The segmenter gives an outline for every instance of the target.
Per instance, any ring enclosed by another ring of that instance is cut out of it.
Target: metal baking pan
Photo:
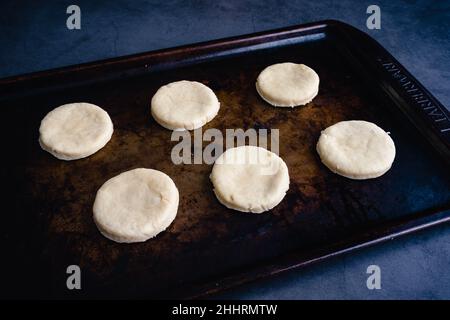
[[[2,117],[3,150],[1,176],[6,189],[2,222],[2,293],[5,297],[112,298],[136,297],[159,298],[203,296],[245,282],[309,264],[332,256],[450,220],[450,114],[407,70],[373,39],[352,27],[337,21],[323,21],[283,29],[141,54],[0,80],[0,102]],[[215,198],[209,178],[211,165],[173,165],[170,156],[172,147],[171,132],[159,126],[150,116],[150,98],[162,84],[181,79],[201,81],[213,89],[222,103],[217,117],[203,128],[243,128],[277,128],[280,133],[280,156],[288,163],[291,179],[290,188],[284,200],[270,212],[261,215],[239,213],[225,208]],[[171,175],[180,192],[180,204],[177,218],[169,228],[154,239],[138,244],[117,244],[103,237],[92,221],[92,206],[97,189],[108,179],[123,171],[138,167],[155,168]],[[334,174],[321,164],[314,147],[322,129],[339,121],[351,119],[368,120],[389,131],[396,144],[397,153],[393,168],[379,179],[355,181]],[[84,101],[98,104],[110,114],[115,127],[113,138],[102,150],[85,159],[67,162],[58,160],[39,148],[38,135],[40,120],[55,106],[74,101]],[[305,107],[283,109],[271,107],[260,98],[255,89],[256,76],[265,66],[282,61],[305,63],[316,70],[321,79],[319,95]],[[79,265],[82,272],[82,290],[67,290],[67,265]]]

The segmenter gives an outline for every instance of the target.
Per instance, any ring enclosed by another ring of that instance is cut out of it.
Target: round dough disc
[[[319,84],[319,77],[315,71],[309,67],[303,64],[288,63],[280,63],[272,65],[264,69],[259,75],[257,79],[256,86],[257,91],[262,98],[270,104],[277,107],[291,107],[304,105],[312,101],[314,97],[318,94]]]
[[[103,184],[97,193],[93,207],[94,220],[100,232],[106,237],[114,241],[122,243],[143,242],[155,236],[166,229],[176,217],[179,200],[179,193],[172,179],[162,172],[151,169],[139,168],[124,172],[110,179]]]
[[[243,146],[229,149],[220,156],[214,164],[210,178],[213,184],[215,195],[222,204],[229,208],[244,212],[248,212],[259,213],[270,210],[281,202],[289,188],[289,178],[288,169],[284,161],[274,153],[260,147],[252,146]]]
[[[390,136],[382,129],[376,125],[370,122],[353,120],[339,122],[323,130],[317,144],[317,151],[323,163],[332,171],[347,178],[356,179],[367,179],[379,177],[388,171],[391,167],[395,157],[396,152],[394,143]]]
[[[173,82],[161,87],[154,95],[151,102],[151,113],[155,120],[162,126],[171,130],[193,130],[202,126],[214,118],[217,114],[220,108],[220,104],[214,92],[208,87],[201,83],[193,81],[184,81]]]
[[[86,157],[92,155],[106,145],[111,138],[113,131],[113,125],[108,113],[99,107],[93,104],[80,102],[81,103],[74,103],[66,104],[56,108],[47,114],[41,122],[39,142],[42,148],[61,160],[74,160]]]

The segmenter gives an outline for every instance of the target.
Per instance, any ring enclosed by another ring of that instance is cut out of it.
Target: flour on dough
[[[214,92],[207,86],[199,82],[183,80],[167,84],[161,87],[154,95],[151,102],[151,112],[154,119],[162,126],[171,130],[194,130],[202,126],[213,119],[217,114],[220,108],[220,104]]]
[[[97,193],[93,207],[94,220],[100,232],[106,237],[114,241],[122,243],[143,242],[155,236],[166,229],[176,217],[179,201],[179,195],[177,187],[171,178],[163,172],[151,169],[140,168],[124,172],[110,179],[103,184]]]
[[[269,66],[262,71],[257,78],[256,87],[258,93],[265,101],[274,106],[279,107],[293,107],[307,104],[312,101],[314,97],[318,94],[319,86],[319,77],[315,71],[306,65],[287,62],[285,63],[280,63]]]
[[[285,163],[278,155],[263,148],[254,146],[239,146],[241,147],[232,148],[223,153],[216,161],[213,167],[210,177],[214,188],[214,192],[219,201],[228,208],[244,212],[262,213],[271,209],[281,202],[289,188],[289,176],[288,169]]]
[[[382,129],[373,123],[365,121],[353,120],[339,122],[323,130],[320,137],[316,148],[322,162],[332,171],[345,177],[353,179],[367,179],[379,177],[388,171],[391,167],[395,157],[396,151],[394,143],[390,136]]]
[[[81,102],[66,104],[56,108],[47,114],[41,122],[39,142],[42,148],[50,153],[59,159],[66,160],[74,160],[90,156],[105,146],[111,138],[113,131],[113,124],[107,112],[93,104]]]

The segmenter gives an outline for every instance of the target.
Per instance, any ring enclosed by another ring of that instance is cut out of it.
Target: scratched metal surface
[[[450,208],[450,182],[447,168],[428,143],[377,88],[365,86],[348,61],[337,49],[333,39],[326,37],[320,40],[294,43],[290,45],[256,50],[188,66],[171,65],[164,70],[76,88],[55,90],[42,94],[15,100],[1,106],[5,119],[20,119],[20,122],[6,122],[3,128],[18,139],[6,147],[11,151],[7,167],[2,168],[2,176],[14,181],[9,190],[11,212],[4,219],[2,235],[9,259],[2,265],[10,276],[4,284],[9,296],[92,297],[167,297],[181,294],[179,289],[213,281],[251,267],[267,263],[291,252],[302,252],[306,255],[349,238],[356,238],[385,222]],[[170,141],[171,132],[159,126],[150,116],[149,101],[160,85],[183,79],[200,81],[213,88],[222,104],[217,117],[202,129],[217,128],[223,131],[227,128],[275,128],[280,130],[280,155],[287,163],[291,179],[290,188],[284,200],[269,213],[258,215],[238,213],[222,206],[215,198],[209,178],[211,165],[173,165],[170,158],[171,149],[177,143]],[[101,236],[92,221],[92,206],[97,189],[108,179],[123,171],[138,167],[154,168],[171,175],[180,192],[180,204],[177,218],[169,228],[154,239],[138,244],[117,244]],[[381,178],[367,181],[354,181],[333,174],[321,164],[314,148],[321,130],[340,120],[361,119],[374,122],[391,133],[398,149],[393,168]],[[63,103],[81,100],[98,104],[110,114],[115,128],[114,135],[106,147],[87,159],[69,162],[59,161],[40,149],[37,139],[40,120],[51,109]],[[308,106],[292,109],[271,108],[256,93],[254,84],[258,74],[265,66],[282,61],[303,62],[317,71],[321,79],[319,95]],[[74,294],[66,290],[64,269],[70,264],[79,264],[83,272],[83,290]],[[29,268],[37,268],[40,277],[26,276]]]

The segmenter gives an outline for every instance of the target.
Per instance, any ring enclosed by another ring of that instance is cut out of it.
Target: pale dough
[[[271,105],[278,107],[293,107],[308,104],[318,94],[319,84],[319,77],[315,71],[306,65],[287,62],[272,65],[264,69],[259,75],[257,79],[256,86],[257,91],[262,98]]]
[[[260,147],[252,146],[243,146],[229,149],[220,156],[214,164],[210,178],[213,184],[215,195],[222,204],[229,208],[244,212],[248,212],[259,213],[270,210],[281,202],[289,188],[289,176],[288,169],[284,161],[274,153]]]
[[[47,114],[41,122],[39,142],[42,148],[50,153],[59,159],[66,160],[74,160],[90,156],[105,146],[112,136],[113,130],[113,124],[107,112],[94,104],[79,102],[81,103],[74,103],[66,104],[56,108]]]
[[[323,130],[317,144],[317,151],[323,163],[332,171],[345,177],[353,179],[367,179],[379,177],[388,171],[391,167],[395,157],[396,151],[394,143],[389,134],[379,127],[371,122],[354,120],[339,122]]]
[[[154,237],[169,226],[175,218],[178,210],[179,196],[178,190],[171,178],[162,172],[151,169],[140,168],[121,173],[105,182],[98,191],[93,206],[94,220],[100,232],[106,237],[117,242],[123,243],[142,242]]]
[[[155,120],[162,126],[171,130],[193,130],[202,126],[214,118],[217,114],[220,108],[220,104],[214,92],[207,86],[199,82],[183,80],[167,84],[161,87],[154,95],[151,102],[151,113]]]

